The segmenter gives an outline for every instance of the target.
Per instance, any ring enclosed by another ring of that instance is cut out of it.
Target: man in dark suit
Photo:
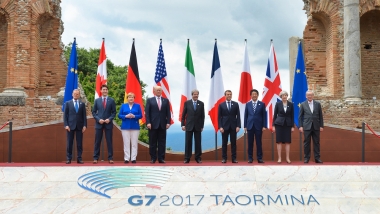
[[[67,132],[67,149],[66,151],[67,155],[67,159],[66,164],[70,164],[72,159],[72,154],[74,135],[76,136],[77,150],[77,163],[83,164],[82,158],[83,146],[82,148],[83,134],[85,131],[87,126],[86,109],[85,104],[79,100],[80,95],[80,91],[78,89],[74,89],[72,94],[73,100],[66,101],[64,108],[64,115],[63,117],[64,121],[64,125]]]
[[[166,136],[167,130],[170,126],[171,118],[170,108],[170,104],[169,100],[161,96],[162,94],[162,88],[159,86],[154,86],[154,92],[155,96],[148,99],[147,98],[145,112],[147,128],[149,129],[149,150],[151,158],[151,163],[155,163],[158,158],[159,163],[165,163],[166,140]],[[156,150],[158,146],[158,151]]]
[[[255,89],[251,89],[250,93],[252,101],[247,103],[246,104],[244,116],[244,130],[248,135],[248,163],[253,163],[253,150],[254,136],[256,140],[257,153],[257,157],[258,163],[264,163],[263,159],[262,144],[262,133],[266,128],[266,111],[265,104],[258,100],[259,92]]]
[[[100,154],[100,147],[103,136],[103,130],[104,130],[107,143],[108,155],[108,160],[110,164],[113,164],[113,144],[112,140],[113,122],[112,122],[116,115],[116,105],[114,99],[108,96],[108,85],[102,85],[101,90],[102,96],[98,98],[94,101],[94,105],[93,109],[92,114],[95,120],[95,132],[96,130],[95,137],[94,149],[93,162],[95,165],[98,161]]]
[[[231,90],[226,90],[224,94],[225,94],[226,102],[220,103],[218,107],[218,122],[219,130],[222,134],[222,163],[226,163],[227,159],[227,150],[228,136],[230,136],[231,147],[231,151],[232,163],[239,163],[236,159],[236,142],[237,132],[239,132],[241,126],[239,106],[237,102],[231,101],[232,95]]]
[[[311,149],[310,142],[313,137],[314,157],[316,163],[324,163],[320,158],[320,134],[323,130],[324,125],[321,104],[313,99],[314,97],[314,92],[310,90],[306,92],[306,96],[307,100],[301,103],[298,120],[299,122],[299,128],[300,132],[304,132],[304,163],[308,163],[310,159]]]
[[[201,140],[201,133],[204,127],[205,116],[204,103],[198,99],[199,91],[195,89],[191,91],[192,99],[185,102],[184,105],[181,120],[182,131],[186,131],[185,144],[185,156],[184,163],[189,163],[190,159],[192,155],[192,139],[194,134],[195,148],[195,159],[197,163],[202,163],[201,157],[202,153]]]

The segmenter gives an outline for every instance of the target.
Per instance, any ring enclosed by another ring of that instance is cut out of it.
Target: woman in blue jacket
[[[138,146],[138,139],[140,128],[139,119],[143,118],[142,117],[142,113],[140,105],[134,102],[135,94],[131,92],[127,94],[127,98],[128,102],[121,105],[120,110],[118,116],[122,121],[121,127],[124,147],[124,163],[129,163],[130,159],[134,163],[136,163],[137,150]],[[130,147],[133,147],[131,152]]]

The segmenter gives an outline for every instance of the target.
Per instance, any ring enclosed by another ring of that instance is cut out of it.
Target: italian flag
[[[185,101],[186,101],[192,98],[191,93],[191,91],[197,88],[196,86],[195,75],[192,57],[189,44],[189,39],[188,41],[186,53],[185,64],[185,76],[183,92],[181,95],[180,108],[179,117],[179,121],[181,121],[182,114]]]
[[[103,39],[100,52],[100,54],[98,64],[97,74],[96,78],[95,91],[95,96],[94,100],[95,100],[100,97],[101,97],[101,86],[107,84],[107,71],[106,62],[107,64],[106,55],[104,41],[104,37]]]

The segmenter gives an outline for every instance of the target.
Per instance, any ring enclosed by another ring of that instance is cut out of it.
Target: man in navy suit
[[[72,94],[73,100],[66,101],[64,108],[64,115],[63,117],[64,121],[64,125],[67,132],[67,149],[66,151],[67,155],[67,159],[66,164],[70,164],[72,159],[72,154],[74,135],[76,136],[77,148],[77,163],[83,164],[82,158],[83,146],[82,148],[83,134],[85,131],[87,126],[86,109],[85,104],[79,100],[80,95],[80,91],[78,89],[74,89]]]
[[[251,89],[250,93],[252,101],[247,103],[245,108],[244,119],[244,130],[248,135],[248,163],[253,163],[253,150],[254,136],[256,140],[257,154],[258,163],[264,163],[263,159],[262,144],[262,133],[266,128],[266,111],[265,104],[258,100],[259,92],[255,89]]]
[[[181,120],[182,131],[186,131],[185,144],[185,156],[184,163],[189,163],[190,159],[192,155],[192,139],[194,134],[195,154],[195,159],[197,163],[202,163],[201,157],[202,153],[201,140],[201,133],[204,127],[205,115],[204,104],[202,101],[198,100],[199,92],[198,90],[194,89],[191,94],[192,94],[192,99],[185,102],[184,105]]]
[[[230,136],[231,148],[232,163],[239,163],[236,159],[236,142],[237,132],[239,132],[241,126],[240,113],[239,106],[237,102],[231,101],[232,95],[231,90],[226,90],[224,94],[225,94],[226,102],[220,103],[218,107],[218,122],[219,130],[222,134],[222,163],[226,163],[227,159],[227,150],[228,136]]]
[[[169,100],[161,96],[162,94],[162,88],[159,86],[154,86],[154,97],[147,99],[146,104],[145,112],[147,128],[149,129],[149,150],[151,158],[151,163],[155,163],[158,158],[159,163],[165,163],[166,138],[166,134],[167,130],[170,126],[171,117],[170,108],[170,104]],[[156,150],[158,146],[158,151]]]
[[[98,98],[94,101],[94,105],[93,109],[92,114],[95,120],[95,137],[93,161],[95,165],[98,161],[100,154],[100,147],[103,136],[103,130],[104,130],[107,143],[108,155],[108,160],[110,164],[113,164],[113,144],[112,140],[113,122],[112,122],[116,115],[116,105],[114,99],[108,96],[108,85],[102,85],[101,90],[102,96]]]

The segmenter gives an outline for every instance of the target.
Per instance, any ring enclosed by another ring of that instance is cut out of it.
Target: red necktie
[[[106,98],[104,98],[103,101],[103,106],[105,110],[106,107]]]

